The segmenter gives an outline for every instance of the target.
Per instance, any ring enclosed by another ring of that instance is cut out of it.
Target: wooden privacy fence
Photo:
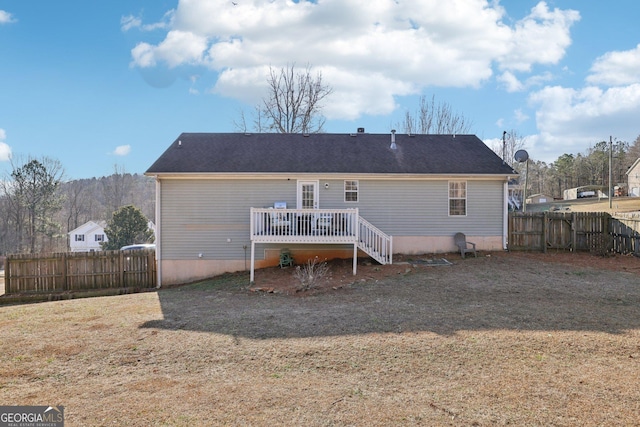
[[[533,213],[509,212],[509,225],[508,246],[509,250],[538,250],[544,252],[551,250],[589,251],[604,254],[611,251],[623,254],[631,253],[640,256],[640,217],[626,216],[622,214],[613,217],[609,214],[604,212],[547,212]]]
[[[151,288],[156,286],[156,263],[154,250],[138,250],[134,251],[103,251],[83,253],[70,253],[9,255],[6,260],[5,267],[5,294],[34,293],[43,293],[124,288]]]
[[[611,219],[610,233],[612,237],[612,242],[614,251],[620,253],[631,253],[637,256],[640,256],[640,213],[626,213],[622,214],[617,214]]]

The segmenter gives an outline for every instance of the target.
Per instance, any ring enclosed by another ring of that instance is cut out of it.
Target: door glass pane
[[[302,184],[302,209],[314,209],[314,184]]]

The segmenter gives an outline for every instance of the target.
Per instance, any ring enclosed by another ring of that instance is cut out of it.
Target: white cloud
[[[521,109],[517,109],[514,111],[514,115],[517,123],[520,124],[528,120],[529,118],[529,116],[524,113],[523,112]]]
[[[609,138],[611,136],[623,141],[632,142],[638,134],[637,119],[640,115],[640,82],[624,87],[615,87],[604,90],[594,86],[588,86],[582,89],[565,88],[557,86],[544,88],[530,95],[530,102],[537,107],[536,120],[540,134],[532,139],[537,151],[536,157],[546,161],[552,161],[562,154],[583,152],[587,146]]]
[[[17,22],[17,21],[13,16],[12,14],[3,10],[0,10],[0,24],[5,24]]]
[[[121,29],[123,32],[127,32],[129,30],[133,28],[137,28],[141,27],[143,21],[139,18],[131,15],[127,15],[129,16],[125,16],[121,17]]]
[[[121,156],[125,156],[129,154],[131,150],[131,146],[129,145],[120,145],[122,146],[117,146],[113,153],[114,155]]]
[[[506,71],[497,77],[497,81],[502,84],[507,92],[519,92],[524,90],[525,86],[522,82],[521,83],[513,73],[509,71]]]
[[[6,134],[5,130],[0,128],[0,161],[6,161],[10,160],[12,154],[11,147],[7,144],[4,142],[6,138]]]
[[[132,65],[142,68],[192,66],[206,67],[218,76],[213,92],[251,102],[262,97],[268,67],[295,63],[301,66],[311,64],[334,90],[325,112],[328,117],[356,118],[362,114],[385,114],[396,108],[394,97],[418,93],[426,87],[480,87],[493,76],[496,64],[504,71],[500,81],[516,91],[519,81],[512,72],[529,72],[533,64],[555,64],[562,58],[571,41],[568,30],[580,16],[576,11],[550,10],[545,2],[540,2],[529,15],[509,27],[505,11],[496,0],[475,0],[398,2],[393,0],[325,0],[321,2],[302,2],[258,0],[233,3],[227,0],[180,0],[176,10],[171,12],[170,28],[163,40],[157,44],[141,41],[132,51]],[[144,25],[132,16],[123,20],[123,30]]]
[[[530,141],[535,145],[536,157],[546,161],[553,161],[563,154],[584,152],[587,147],[603,140],[608,141],[610,136],[622,141],[633,142],[640,131],[637,125],[637,117],[640,117],[640,76],[637,71],[640,67],[640,44],[631,50],[608,52],[595,60],[586,79],[587,85],[580,89],[557,86],[549,86],[529,95],[529,102],[537,109],[536,120],[539,134],[531,137]]]
[[[537,4],[531,11],[530,15],[515,24],[510,41],[510,48],[507,54],[501,58],[500,63],[502,69],[529,72],[533,64],[556,64],[564,56],[566,49],[571,45],[570,27],[581,18],[579,12],[572,10],[549,9],[545,1]]]
[[[597,58],[590,71],[593,72],[586,79],[589,83],[613,86],[628,85],[636,83],[640,83],[640,44],[638,44],[635,49],[624,51],[617,51],[609,52],[602,56]]]
[[[155,23],[149,24],[142,24],[142,18],[131,15],[121,17],[121,29],[124,33],[134,28],[138,29],[142,31],[151,31],[159,29],[166,29],[170,27],[173,18],[174,10],[169,10],[171,11],[166,12],[161,21]]]
[[[139,43],[132,51],[135,64],[141,67],[148,67],[156,65],[157,61],[161,61],[167,64],[171,68],[186,64],[196,65],[202,63],[202,56],[207,44],[204,37],[188,32],[173,30],[168,33],[164,41],[157,46],[153,46],[146,43]]]
[[[10,159],[12,154],[11,147],[7,144],[3,142],[0,142],[0,161],[9,161]]]
[[[547,72],[529,77],[523,82],[519,80],[511,71],[506,71],[495,78],[507,92],[521,92],[529,89],[535,86],[540,86],[544,83],[553,79],[553,75]]]

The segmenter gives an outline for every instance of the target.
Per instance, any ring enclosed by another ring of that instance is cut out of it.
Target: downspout
[[[509,179],[508,176],[504,184],[503,193],[503,249],[506,250],[508,249],[508,220],[509,216],[508,209],[508,185]]]
[[[156,176],[156,183],[155,187],[156,193],[156,204],[155,208],[156,226],[156,247],[157,281],[157,288],[160,288],[162,283],[162,250],[161,239],[162,229],[161,208],[160,210],[161,202],[161,183],[157,174]]]

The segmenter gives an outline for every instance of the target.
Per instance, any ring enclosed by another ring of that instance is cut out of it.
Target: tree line
[[[129,174],[121,167],[115,166],[113,174],[104,177],[74,180],[65,180],[62,164],[58,160],[47,157],[22,159],[11,159],[11,172],[0,179],[0,254],[51,252],[66,252],[69,248],[67,233],[89,221],[111,221],[115,212],[126,206],[135,206],[146,219],[155,221],[155,182],[153,178],[137,174]]]

